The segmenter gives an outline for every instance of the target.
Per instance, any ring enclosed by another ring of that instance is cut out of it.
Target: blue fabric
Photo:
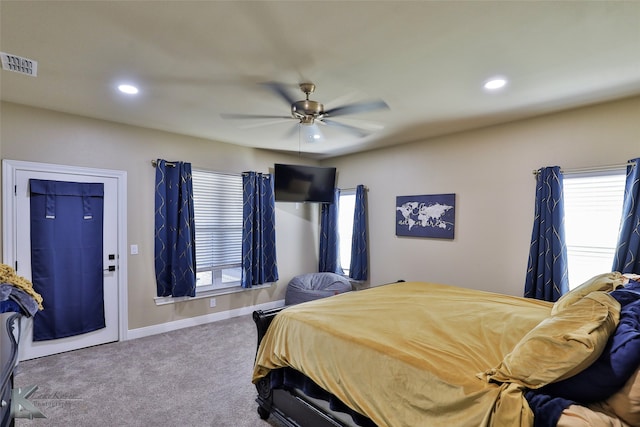
[[[13,285],[5,284],[0,284],[0,301],[4,301],[8,300],[14,286]]]
[[[321,210],[320,238],[319,247],[319,259],[318,272],[330,272],[340,274],[344,274],[340,263],[338,219],[340,190],[335,188],[333,202],[329,204],[323,204]]]
[[[365,188],[362,184],[356,187],[356,193],[354,213],[353,232],[352,236],[351,259],[349,274],[350,277],[356,280],[367,280],[368,276],[368,256],[367,233],[367,218]]]
[[[6,299],[8,300],[0,300],[0,313],[10,312],[21,313],[23,312],[23,308],[16,302],[12,300]]]
[[[35,299],[24,291],[10,284],[0,284],[0,302],[7,301],[14,301],[19,308],[19,312],[22,312],[25,316],[30,317],[34,316],[38,311],[39,307]]]
[[[242,249],[242,275],[241,284],[246,289],[256,285],[277,281],[279,277],[276,257],[275,204],[273,180],[270,174],[262,174],[254,172],[244,172],[243,177],[243,226]]]
[[[569,289],[568,282],[567,254],[565,241],[564,222],[564,205],[562,188],[563,180],[559,166],[541,168],[537,174],[535,209],[535,213],[525,285],[524,296],[547,301],[555,302]]]
[[[30,179],[31,266],[33,289],[43,297],[44,309],[34,316],[33,340],[40,341],[67,337],[94,331],[105,327],[103,293],[103,203],[104,187],[102,183],[81,183],[38,180]]]
[[[533,427],[556,427],[559,419],[563,411],[569,406],[575,402],[567,399],[550,396],[533,391],[529,391],[524,393],[530,408],[534,414],[534,423]]]
[[[640,158],[632,159],[627,167],[627,172],[621,225],[612,271],[618,271],[624,273],[631,273],[640,274]]]
[[[195,296],[196,290],[196,276],[195,231],[191,164],[184,162],[168,162],[158,158],[156,166],[155,199],[155,267],[157,290],[157,296],[162,297],[171,296],[176,297]]]

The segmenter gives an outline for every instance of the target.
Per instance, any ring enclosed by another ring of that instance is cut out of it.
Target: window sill
[[[274,284],[269,282],[269,284],[259,285],[248,288],[243,288],[239,286],[221,289],[211,290],[197,293],[196,297],[154,297],[154,301],[157,307],[158,306],[177,303],[181,302],[190,301],[207,298],[223,295],[268,288]]]

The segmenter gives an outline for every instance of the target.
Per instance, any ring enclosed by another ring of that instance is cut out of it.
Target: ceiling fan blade
[[[287,102],[288,106],[290,106],[297,101],[289,92],[287,88],[289,86],[283,83],[275,82],[266,82],[262,84]]]
[[[285,121],[289,121],[293,118],[290,116],[260,115],[244,114],[227,113],[223,113],[219,115],[225,119],[259,119],[259,122],[253,122],[250,124],[245,124],[239,127],[243,129],[248,129],[270,125],[284,123]]]
[[[283,137],[285,139],[293,138],[294,136],[298,135],[298,129],[300,125],[299,123],[295,123],[287,132]]]
[[[348,125],[338,122],[331,120],[323,119],[319,121],[329,126],[335,127],[346,131],[360,137],[369,136],[370,132],[360,128],[354,126]]]
[[[363,102],[350,104],[337,107],[328,110],[324,112],[324,116],[336,116],[343,115],[360,113],[384,109],[389,109],[389,107],[384,100],[378,100],[377,101]]]
[[[292,119],[293,117],[289,115],[289,116],[264,115],[245,114],[227,113],[223,113],[219,115],[225,119]]]
[[[280,124],[287,123],[291,123],[291,118],[281,118],[279,119],[273,119],[269,121],[251,122],[253,123],[247,124],[243,124],[239,126],[237,126],[241,129],[252,129],[260,127],[270,126]]]

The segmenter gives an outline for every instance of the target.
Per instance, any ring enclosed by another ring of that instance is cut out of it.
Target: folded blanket
[[[33,297],[22,290],[10,284],[2,283],[4,284],[0,284],[0,301],[6,301],[10,300],[16,303],[22,311],[25,316],[34,316],[39,309],[39,304]]]

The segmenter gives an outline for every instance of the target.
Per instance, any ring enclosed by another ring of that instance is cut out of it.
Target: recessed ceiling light
[[[490,90],[495,90],[503,88],[507,84],[507,80],[504,78],[500,77],[498,78],[493,78],[485,82],[484,87],[485,89]]]
[[[138,89],[138,88],[132,85],[126,84],[122,84],[118,86],[118,89],[122,92],[128,94],[137,94],[139,90]]]

